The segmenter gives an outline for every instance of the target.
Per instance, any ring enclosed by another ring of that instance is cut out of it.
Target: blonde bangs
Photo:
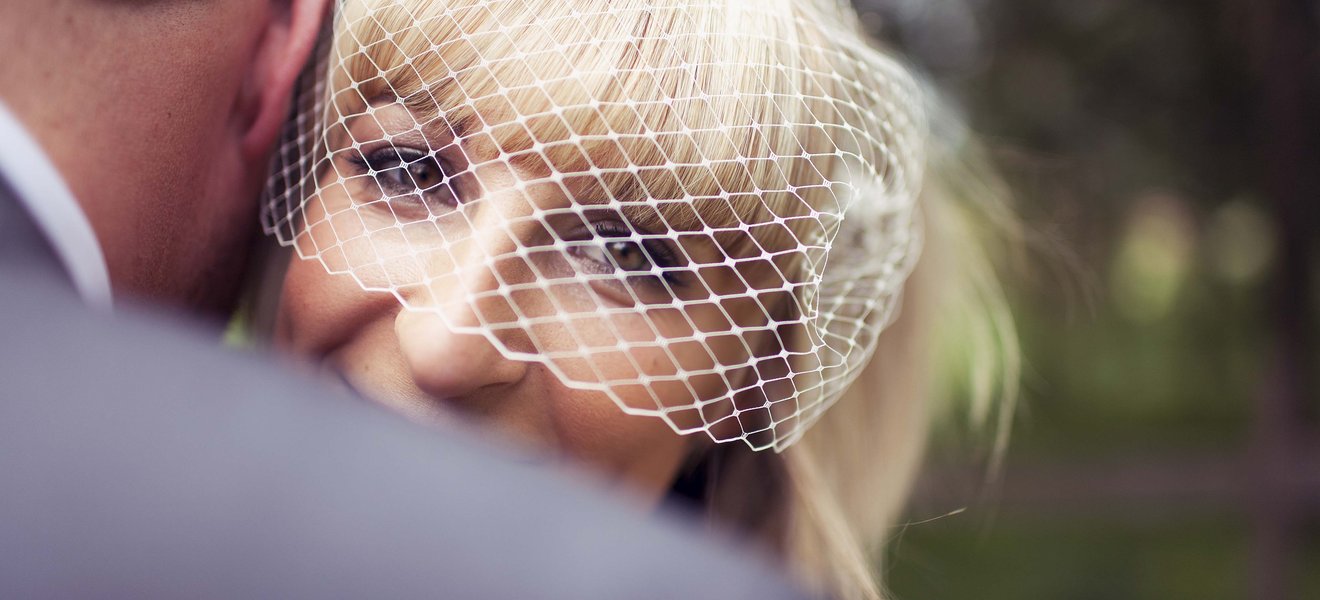
[[[529,178],[587,175],[599,180],[574,202],[652,203],[655,210],[636,211],[636,226],[653,230],[706,231],[777,222],[788,225],[783,234],[757,240],[762,246],[785,247],[814,235],[796,225],[802,216],[839,209],[848,190],[839,182],[848,162],[870,165],[893,162],[874,154],[876,132],[849,125],[867,120],[864,107],[853,101],[855,78],[818,76],[822,73],[855,73],[863,64],[818,49],[828,46],[822,30],[799,26],[813,7],[779,0],[785,7],[750,10],[713,5],[698,10],[679,2],[603,1],[544,4],[513,1],[495,4],[468,1],[403,5],[383,0],[340,16],[341,69],[332,79],[342,101],[360,106],[341,108],[340,114],[354,114],[363,105],[393,97],[407,105],[420,125],[458,138],[473,165],[502,159]]]

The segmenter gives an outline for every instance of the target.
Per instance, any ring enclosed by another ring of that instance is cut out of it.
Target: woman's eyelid
[[[412,155],[419,157],[430,156],[438,158],[444,156],[454,162],[462,152],[456,139],[447,134],[441,135],[418,129],[411,129],[405,132],[394,134],[377,135],[367,139],[357,139],[351,146],[367,156],[383,150],[392,149],[401,157]]]
[[[412,182],[420,189],[430,189],[453,178],[457,174],[449,159],[440,152],[415,147],[386,144],[375,148],[365,146],[350,153],[350,159],[366,168],[372,174],[378,175],[392,171],[403,171]],[[412,169],[418,166],[426,166],[429,163],[439,170],[440,183],[424,185],[416,181]]]
[[[592,240],[605,249],[609,243],[627,243],[636,245],[653,268],[665,271],[678,271],[684,269],[686,265],[685,256],[681,250],[674,247],[674,238],[669,235],[639,230],[621,219],[612,219],[594,221],[590,225]]]
[[[440,159],[439,152],[406,145],[392,144],[385,144],[375,147],[364,146],[360,151],[364,158],[370,163],[375,162],[374,169],[381,170],[403,166],[409,166],[430,158]]]

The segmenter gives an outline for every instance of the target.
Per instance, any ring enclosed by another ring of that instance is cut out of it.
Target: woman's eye
[[[627,271],[650,271],[653,266],[640,246],[633,242],[613,241],[605,245],[611,261],[620,269]]]
[[[428,190],[443,182],[445,178],[443,171],[432,155],[415,150],[407,150],[387,148],[369,154],[366,158],[367,166],[376,173],[377,180],[387,187],[387,192],[409,193]]]
[[[581,245],[574,253],[593,264],[592,269],[601,273],[623,273],[630,277],[639,276],[658,282],[664,280],[675,285],[682,285],[675,268],[681,266],[675,251],[665,241],[654,239],[637,240],[632,230],[625,225],[609,222],[593,224],[595,238],[592,243]]]
[[[418,161],[408,164],[405,170],[411,181],[418,190],[426,191],[436,186],[444,180],[444,176],[439,167],[434,160],[429,157]]]
[[[421,194],[428,204],[456,205],[457,200],[449,189],[451,175],[446,168],[446,163],[430,152],[412,148],[398,148],[390,146],[370,152],[350,160],[358,165],[362,174],[372,174],[382,193],[389,197],[405,198]]]

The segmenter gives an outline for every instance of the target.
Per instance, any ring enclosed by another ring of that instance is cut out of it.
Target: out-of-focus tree
[[[1010,279],[1027,367],[1024,396],[1003,480],[986,485],[976,470],[956,464],[967,449],[933,448],[933,468],[914,509],[913,520],[969,505],[970,511],[902,531],[891,573],[897,597],[1267,598],[1320,597],[1320,576],[1297,566],[1320,564],[1320,437],[1316,437],[1316,338],[1320,216],[1320,3],[1308,0],[1175,1],[1097,0],[855,0],[865,26],[882,42],[896,46],[935,82],[990,147],[1015,191],[1015,208],[1031,234],[1047,241],[1028,275]]]

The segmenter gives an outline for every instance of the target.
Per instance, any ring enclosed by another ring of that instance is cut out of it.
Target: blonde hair
[[[921,170],[900,156],[877,154],[879,147],[922,145],[920,127],[902,107],[915,101],[908,86],[887,84],[870,69],[898,66],[857,58],[860,50],[828,54],[808,49],[846,47],[847,35],[862,39],[851,14],[830,1],[765,0],[757,9],[784,18],[764,18],[732,10],[699,12],[703,19],[678,19],[679,12],[637,10],[630,19],[568,20],[557,17],[597,12],[626,3],[655,8],[683,2],[600,0],[567,3],[532,0],[499,4],[494,10],[475,1],[407,2],[362,0],[345,6],[333,42],[342,58],[328,79],[339,114],[356,114],[362,104],[389,97],[407,104],[419,122],[442,123],[455,131],[482,130],[490,133],[464,137],[478,156],[483,144],[527,172],[575,173],[591,166],[632,164],[643,174],[611,173],[599,179],[611,197],[668,199],[733,193],[730,201],[696,209],[678,202],[662,203],[657,212],[666,227],[680,229],[706,220],[755,222],[763,210],[791,214],[811,209],[788,201],[795,196],[815,205],[834,198],[828,174],[843,170],[845,153],[873,170],[867,176],[894,184],[903,170]],[[949,198],[964,191],[948,185],[939,169],[923,193],[928,252],[910,282],[901,317],[880,337],[874,356],[848,392],[793,446],[781,453],[753,452],[741,444],[713,444],[701,457],[707,478],[700,498],[714,523],[737,530],[771,548],[806,579],[843,598],[880,598],[878,558],[887,531],[897,522],[921,458],[926,432],[931,301],[944,303],[945,309],[972,310],[992,326],[985,330],[1009,380],[1015,351],[1001,297]],[[698,81],[687,72],[663,75],[679,66],[672,45],[706,36],[681,48],[685,62],[738,68],[707,70]],[[538,43],[560,48],[529,67],[529,61],[482,62],[484,57],[533,52]],[[756,242],[776,246],[813,232],[767,229]],[[944,281],[972,282],[964,301],[939,301]],[[641,128],[658,134],[621,143],[596,134]],[[814,90],[787,103],[773,93],[738,95],[739,90]],[[864,123],[859,133],[877,143],[836,135],[842,123]],[[498,29],[511,23],[540,25],[516,39]],[[860,83],[872,84],[867,105],[835,100],[855,96]],[[843,20],[826,29],[801,27],[800,23],[837,18]],[[563,39],[585,35],[593,39],[564,51]],[[712,99],[697,89],[724,88],[734,93]],[[822,80],[804,74],[826,70],[839,76]],[[720,45],[716,34],[732,36],[743,43]],[[621,102],[639,95],[653,101],[639,105]],[[758,125],[728,129],[719,125],[732,122]],[[814,68],[774,69],[785,62]],[[545,106],[576,107],[552,114]],[[733,157],[762,157],[735,165]],[[537,115],[514,124],[519,115]]]
[[[968,377],[968,397],[944,399],[962,405],[976,428],[992,433],[989,476],[993,478],[1005,451],[1018,392],[1019,350],[1012,316],[994,269],[997,259],[986,253],[992,239],[1014,240],[1016,223],[1006,209],[1006,190],[980,148],[969,139],[933,160],[922,196],[928,235],[925,253],[910,280],[899,317],[880,338],[874,357],[844,397],[794,446],[784,452],[792,526],[786,553],[808,578],[842,598],[878,598],[884,596],[881,577],[886,541],[901,528],[900,520],[921,462],[937,394],[932,382]]]

